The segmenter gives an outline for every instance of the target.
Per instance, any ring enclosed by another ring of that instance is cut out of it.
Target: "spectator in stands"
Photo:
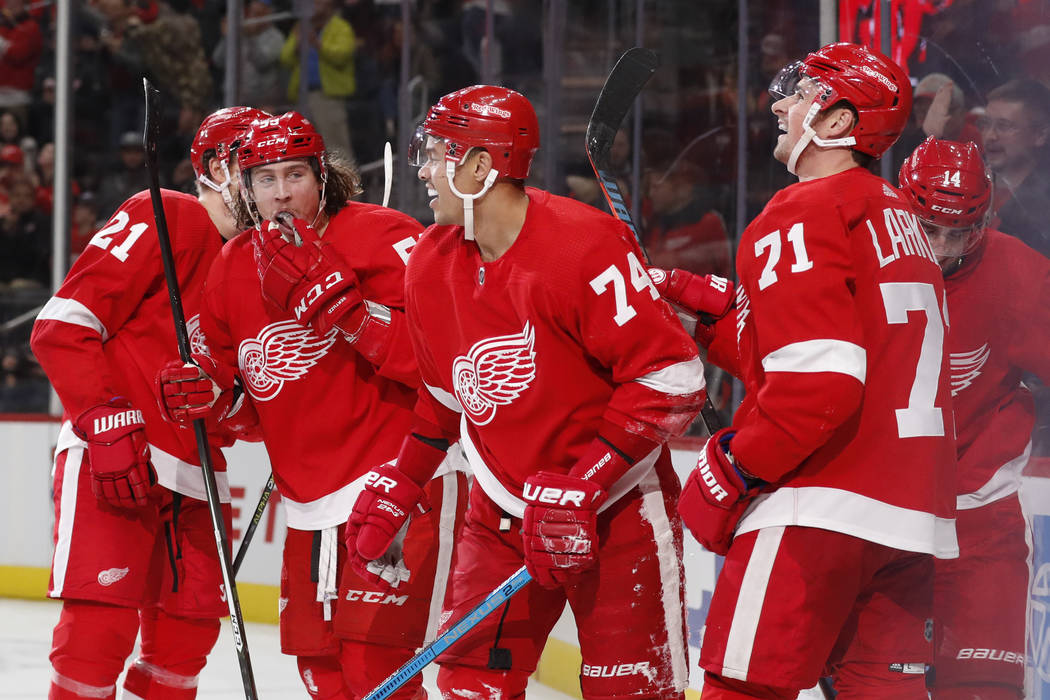
[[[21,174],[12,180],[9,190],[9,201],[0,218],[0,248],[5,252],[0,258],[0,283],[5,283],[11,288],[46,287],[50,278],[49,256],[50,244],[50,218],[37,210],[35,203],[35,186],[29,178]]]
[[[143,122],[143,103],[141,77],[145,74],[142,41],[135,31],[142,21],[131,0],[98,0],[90,7],[94,9],[93,17],[98,33],[98,72],[103,82],[98,95],[107,100],[110,113],[108,142],[111,147],[118,146],[121,135],[130,130],[140,129]]]
[[[148,23],[138,22],[132,30],[141,47],[145,67],[163,92],[176,96],[180,107],[196,110],[198,125],[205,109],[209,109],[212,95],[212,79],[202,42],[200,25],[188,11],[189,0],[169,0],[157,2],[158,12],[156,19]]]
[[[0,147],[0,188],[9,189],[15,178],[23,173],[24,155],[18,146],[11,144],[6,144]]]
[[[251,104],[271,113],[277,113],[276,107],[283,103],[284,97],[281,90],[280,58],[285,39],[284,35],[268,18],[272,11],[272,0],[250,0],[246,7],[246,14],[240,38],[242,55],[240,93],[232,100],[239,104]],[[226,53],[226,18],[221,21],[222,36],[211,55],[212,61],[221,71],[225,71]]]
[[[43,144],[51,141],[55,138],[54,127],[56,83],[55,78],[51,76],[46,76],[41,83],[39,94],[33,101],[29,108],[29,116],[27,122],[29,135],[35,138],[38,144]]]
[[[73,208],[73,215],[70,251],[74,258],[83,251],[88,242],[101,225],[99,207],[94,193],[90,191],[85,191],[77,198]]]
[[[1044,255],[1050,257],[1050,167],[1050,89],[1035,80],[1015,78],[988,93],[985,114],[978,122],[984,144],[985,158],[994,175],[994,189],[993,212],[998,221],[993,226],[1020,239]]]
[[[308,21],[297,23],[285,41],[280,58],[282,65],[291,70],[287,96],[291,102],[298,102],[300,79],[300,47],[305,45],[307,53],[306,95],[308,111],[315,126],[320,132],[327,147],[349,159],[353,157],[347,113],[346,99],[356,94],[356,82],[354,57],[357,41],[353,28],[338,12],[337,0],[314,0],[313,15]]]
[[[647,171],[644,185],[651,212],[647,218],[644,242],[652,265],[665,269],[680,268],[699,274],[713,274],[725,277],[731,277],[731,247],[723,218],[712,206],[706,195],[706,188],[702,188],[702,173],[699,167],[686,159],[677,159],[668,163],[662,163]]]
[[[144,166],[145,158],[142,146],[142,135],[136,132],[127,132],[120,138],[119,149],[119,160],[116,166],[102,175],[98,190],[99,209],[105,212],[112,212],[132,195],[142,190],[145,173]]]
[[[23,118],[31,101],[35,72],[40,59],[43,46],[43,39],[39,25],[26,11],[25,0],[5,0],[0,10],[0,107],[18,110]]]
[[[7,144],[18,145],[22,136],[22,127],[20,119],[13,110],[4,110],[0,115],[0,144]]]

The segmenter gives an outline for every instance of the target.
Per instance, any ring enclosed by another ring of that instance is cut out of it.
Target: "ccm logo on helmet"
[[[934,203],[931,208],[936,211],[957,215],[962,214],[963,210],[959,209],[955,209],[941,206]]]
[[[512,116],[510,111],[501,109],[492,105],[488,105],[475,103],[469,103],[468,107],[469,111],[475,112],[484,116],[496,115],[505,119],[508,119]]]

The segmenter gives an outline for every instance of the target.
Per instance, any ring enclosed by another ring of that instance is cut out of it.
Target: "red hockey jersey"
[[[356,271],[364,298],[392,308],[390,352],[376,367],[355,351],[336,328],[323,338],[262,297],[251,235],[245,232],[227,243],[211,268],[206,285],[205,311],[201,324],[210,354],[218,361],[236,368],[259,416],[259,426],[291,527],[312,531],[346,522],[361,485],[355,481],[373,467],[396,458],[403,437],[408,431],[419,378],[404,320],[404,264],[422,229],[418,222],[394,210],[353,201],[331,219],[322,237]]]
[[[520,517],[525,510],[521,495],[525,479],[541,469],[567,473],[597,434],[603,419],[659,442],[683,432],[698,411],[704,384],[697,348],[653,286],[625,227],[612,217],[572,200],[527,187],[529,202],[525,222],[515,242],[497,261],[483,262],[476,244],[465,241],[462,226],[429,227],[410,259],[405,291],[412,338],[427,391],[419,393],[441,425],[448,425],[448,411],[461,412],[461,442],[476,479],[487,494],[507,512]],[[636,483],[650,469],[660,452],[656,449],[611,488],[609,504]]]
[[[1020,475],[1027,461],[1035,414],[1031,395],[1021,384],[1021,372],[1030,371],[1050,386],[1050,261],[1012,236],[989,230],[977,251],[967,257],[962,268],[945,280],[951,324],[948,340],[951,385],[958,435],[959,479],[957,508],[974,508],[1016,492]]]
[[[124,396],[143,413],[153,463],[160,484],[174,491],[205,501],[206,494],[193,430],[176,427],[162,418],[155,392],[155,376],[166,361],[177,356],[178,350],[149,191],[143,191],[129,198],[93,238],[79,256],[55,296],[51,298],[37,318],[31,340],[33,350],[62,401],[67,419],[60,433],[57,450],[85,444],[74,435],[69,419],[115,396]],[[204,207],[193,196],[168,190],[161,190],[184,312],[193,345],[202,342],[196,330],[205,277],[223,242]],[[223,456],[213,443],[212,460],[221,501],[230,501]]]
[[[774,484],[772,490],[758,497],[741,522],[738,533],[768,526],[801,525],[834,530],[904,550],[958,556],[953,517],[955,455],[945,341],[944,281],[919,221],[892,187],[860,167],[836,175],[794,184],[780,191],[743,233],[737,256],[739,282],[735,321],[740,365],[747,393],[734,419],[733,452],[744,469]]]

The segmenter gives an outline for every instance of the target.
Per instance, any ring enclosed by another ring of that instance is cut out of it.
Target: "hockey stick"
[[[183,362],[191,362],[191,348],[185,320],[159,183],[157,156],[157,144],[159,133],[157,93],[147,78],[143,78],[146,114],[143,144],[149,180],[149,187],[154,213],[162,261],[167,285],[179,352]],[[234,577],[231,569],[225,524],[221,510],[204,420],[199,418],[193,424],[210,513],[219,555],[220,564],[246,700],[254,700],[258,698]]]
[[[516,593],[533,580],[526,568],[522,567],[490,593],[481,603],[449,629],[424,648],[367,695],[363,700],[384,700],[400,688],[491,613],[505,603]]]
[[[616,134],[633,103],[658,66],[659,60],[657,54],[651,50],[635,46],[622,54],[607,78],[593,110],[586,131],[586,149],[588,158],[612,213],[630,228],[648,264],[649,257],[614,177],[608,171],[610,150]],[[721,421],[707,395],[700,413],[704,423],[711,436],[721,428]]]
[[[392,190],[393,172],[392,148],[390,142],[386,141],[384,147],[383,161],[384,167],[384,190],[382,204],[383,207],[387,207]]]
[[[272,471],[261,494],[255,511],[238,547],[232,566],[232,573],[234,578],[236,578],[251,541],[268,503],[274,487],[274,480]]]

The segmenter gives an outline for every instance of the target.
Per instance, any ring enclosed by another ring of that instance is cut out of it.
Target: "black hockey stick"
[[[586,147],[587,155],[611,210],[632,232],[647,262],[649,257],[614,177],[608,171],[610,149],[628,111],[634,103],[636,98],[659,65],[659,58],[654,51],[640,47],[634,47],[623,53],[608,76],[593,110],[586,131]],[[702,420],[711,435],[721,428],[721,421],[709,398],[705,396],[705,401],[701,413]]]
[[[251,541],[268,503],[274,487],[274,480],[272,471],[260,496],[258,503],[251,520],[238,547],[232,566],[232,571],[234,578],[236,578]]]
[[[220,564],[246,700],[254,700],[258,698],[234,577],[232,572],[225,525],[221,509],[204,420],[199,418],[193,424],[210,513],[219,555]],[[149,187],[154,213],[162,261],[167,285],[179,352],[183,362],[191,362],[191,348],[186,325],[159,183],[157,156],[157,144],[159,133],[157,93],[147,78],[143,78],[146,112],[143,142],[149,179]]]

